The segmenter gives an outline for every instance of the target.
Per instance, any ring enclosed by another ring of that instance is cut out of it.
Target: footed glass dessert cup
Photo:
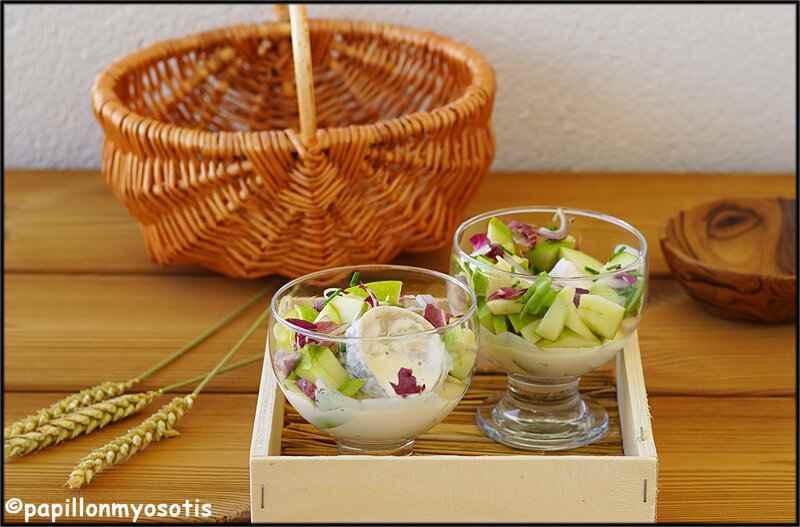
[[[444,419],[461,400],[473,376],[477,359],[477,308],[475,295],[463,282],[441,273],[412,267],[391,265],[361,265],[320,271],[293,280],[277,291],[272,300],[268,336],[268,352],[277,383],[288,401],[307,421],[336,440],[339,454],[406,455],[411,453],[415,438]]]
[[[455,233],[450,274],[469,285],[477,296],[481,355],[508,374],[508,390],[485,399],[477,411],[478,426],[493,440],[513,447],[531,450],[568,450],[593,443],[608,431],[608,414],[601,404],[578,392],[579,377],[612,360],[637,329],[647,297],[647,242],[640,232],[621,219],[586,210],[542,206],[504,209],[481,214],[464,222]]]

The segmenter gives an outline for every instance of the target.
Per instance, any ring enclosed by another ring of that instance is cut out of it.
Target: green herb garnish
[[[520,285],[520,281],[518,280],[516,280],[512,285],[512,286],[510,287],[515,288],[519,285]]]
[[[626,296],[630,294],[634,291],[634,288],[632,287],[628,287],[618,291],[618,294],[624,296]]]
[[[624,252],[625,252],[625,246],[621,247],[609,258],[609,262],[613,261],[615,258]]]
[[[342,288],[338,288],[334,293],[323,301],[320,305],[320,311],[336,296],[344,290]]]
[[[637,272],[629,272],[628,274],[635,277],[643,277],[645,276],[641,273]]]
[[[351,287],[356,285],[357,282],[360,275],[360,271],[355,271],[351,279],[350,284]]]
[[[612,267],[607,268],[607,270],[617,270],[621,268],[621,264],[617,264],[614,266],[610,266]]]
[[[553,231],[554,231],[558,230],[558,226],[554,226],[556,225],[549,227],[548,226],[548,230]]]
[[[597,275],[599,274],[599,271],[596,270],[587,266],[585,266],[584,269],[592,274]]]

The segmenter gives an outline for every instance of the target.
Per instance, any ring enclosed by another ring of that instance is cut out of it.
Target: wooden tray
[[[447,419],[416,440],[413,457],[336,456],[335,443],[296,414],[280,392],[268,363],[264,362],[250,455],[251,521],[263,522],[652,522],[656,519],[657,459],[641,366],[638,339],[635,335],[610,367],[602,367],[581,379],[581,390],[601,401],[610,413],[610,431],[600,442],[571,452],[539,453],[515,450],[492,442],[481,433],[474,421],[475,406],[491,392],[504,389],[501,375],[495,370],[481,367],[462,402]]]

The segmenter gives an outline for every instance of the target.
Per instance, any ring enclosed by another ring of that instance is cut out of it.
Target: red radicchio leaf
[[[507,287],[501,287],[487,297],[487,300],[500,299],[515,299],[520,297],[528,290],[526,289],[518,290],[513,288]]]
[[[359,283],[359,288],[367,292],[368,296],[365,300],[371,308],[377,307],[379,304],[378,298],[373,291],[362,283]]]
[[[573,298],[573,302],[575,306],[575,307],[579,307],[580,301],[580,295],[589,293],[589,290],[584,288],[575,288],[575,294]]]
[[[438,328],[446,324],[443,314],[443,310],[440,309],[434,306],[434,304],[426,304],[424,310],[423,317],[429,322],[436,328]]]
[[[331,335],[337,335],[344,328],[345,324],[338,324],[334,323],[325,317],[318,323],[309,322],[301,319],[290,318],[285,320],[301,328],[308,330]],[[295,331],[295,345],[298,350],[302,348],[307,344],[329,346],[331,342],[307,336]]]
[[[473,251],[470,256],[484,255],[493,261],[496,261],[498,256],[504,254],[503,248],[498,244],[490,242],[487,235],[482,233],[471,236],[470,241],[473,245]]]
[[[294,369],[300,357],[300,353],[290,353],[278,348],[274,355],[274,362],[277,369],[286,377],[288,377]]]
[[[306,379],[300,378],[296,380],[297,387],[301,389],[312,401],[316,402],[315,393],[315,388],[313,384]]]
[[[517,220],[513,220],[507,224],[509,228],[514,234],[514,243],[531,248],[535,247],[537,240],[535,229],[531,225],[515,221]]]
[[[420,295],[416,295],[415,299],[421,308],[427,305],[436,305],[436,300],[432,295],[428,294],[422,294]]]
[[[424,383],[421,387],[417,385],[416,379],[412,374],[412,369],[401,367],[398,373],[398,383],[396,384],[390,382],[390,384],[395,391],[397,395],[400,395],[405,398],[407,395],[419,393],[425,390],[425,386]]]
[[[482,254],[478,252],[482,250],[486,247],[489,247],[490,243],[489,239],[487,234],[483,233],[479,233],[471,237],[469,240],[473,245],[473,251],[472,255]]]

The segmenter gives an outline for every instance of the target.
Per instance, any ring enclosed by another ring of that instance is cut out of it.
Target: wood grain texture
[[[7,273],[5,277],[5,296],[8,307],[4,317],[5,383],[6,390],[43,391],[75,391],[106,380],[124,380],[148,368],[210,326],[265,285],[279,286],[280,279],[245,281],[215,276],[110,276]],[[700,309],[673,280],[651,280],[651,289],[639,332],[647,390],[652,393],[683,394],[795,394],[795,334],[793,325],[743,325],[712,316]],[[208,372],[258,315],[259,307],[255,307],[172,365],[139,385],[143,389],[152,389]],[[250,365],[220,377],[209,384],[208,391],[257,392],[260,372],[258,365]],[[245,358],[264,351],[266,329],[261,329],[238,351],[236,358]]]
[[[211,274],[206,270],[197,266],[162,266],[151,262],[137,223],[117,201],[98,171],[68,172],[6,170],[5,175],[5,271],[182,274]],[[484,211],[513,206],[559,204],[596,210],[624,219],[641,231],[648,240],[651,273],[656,276],[671,275],[658,244],[658,230],[662,223],[679,210],[716,198],[747,195],[754,196],[794,195],[796,191],[795,178],[788,175],[702,175],[676,174],[494,173],[485,178],[463,215],[463,220]],[[392,261],[411,265],[447,269],[450,249],[446,248],[426,253],[402,253]]]
[[[669,265],[689,294],[710,312],[718,316],[739,320],[763,322],[787,322],[797,319],[797,275],[797,200],[785,198],[728,198],[709,202],[679,212],[664,223],[659,233],[661,246]]]
[[[126,462],[108,469],[98,476],[85,488],[73,490],[63,487],[69,473],[84,455],[126,431],[170,399],[164,395],[138,414],[93,433],[31,455],[5,463],[4,490],[6,499],[16,497],[27,503],[63,503],[70,497],[83,497],[86,504],[93,503],[183,503],[187,498],[192,505],[197,499],[212,506],[211,521],[249,521],[248,468],[248,451],[257,394],[224,394],[202,393],[192,410],[184,416],[177,427],[181,435],[152,445]],[[42,407],[52,398],[67,394],[7,393],[4,398],[5,425],[25,415],[29,406]],[[155,518],[151,521],[193,522],[208,519],[182,518]],[[23,515],[10,515],[4,512],[3,521],[23,521]]]
[[[746,521],[795,522],[795,399],[791,397],[706,397],[650,396],[650,402],[659,457],[659,488],[657,518],[659,522],[689,522],[716,521],[726,523]],[[186,498],[213,504],[214,519],[248,520],[248,445],[251,437],[256,394],[210,394],[202,394],[196,407],[179,423],[180,436],[151,447],[128,462],[107,470],[85,489],[74,491],[61,487],[68,473],[81,456],[127,429],[124,421],[92,434],[5,464],[5,498],[15,497],[34,503],[63,503],[68,497],[83,496],[87,502],[182,503]],[[55,394],[6,393],[4,401],[6,423],[23,416],[28,406],[44,406]],[[21,520],[20,516],[6,515],[3,520]]]

